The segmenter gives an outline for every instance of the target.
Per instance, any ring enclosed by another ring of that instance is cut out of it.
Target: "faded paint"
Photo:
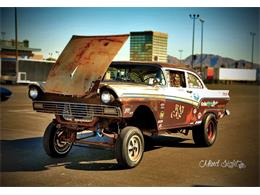
[[[117,35],[115,36],[73,36],[50,71],[46,84],[45,89],[46,93],[53,93],[67,95],[79,96],[83,96],[90,92],[95,90],[98,86],[99,82],[102,78],[113,59],[124,43],[127,39],[129,35]]]
[[[174,118],[178,120],[181,119],[185,108],[184,106],[177,104],[175,104],[175,108],[174,109],[171,113],[171,116],[169,117]]]

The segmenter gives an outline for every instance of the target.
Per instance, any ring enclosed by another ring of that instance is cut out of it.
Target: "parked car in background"
[[[0,87],[0,93],[1,101],[5,101],[9,99],[11,97],[12,93],[9,89],[2,87]]]

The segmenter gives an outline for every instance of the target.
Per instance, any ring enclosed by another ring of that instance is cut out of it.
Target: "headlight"
[[[101,99],[103,103],[107,104],[111,102],[112,101],[112,97],[114,97],[107,91],[103,91],[101,94]]]
[[[35,99],[38,97],[39,93],[37,89],[37,88],[32,87],[32,88],[29,89],[29,97],[34,100]]]

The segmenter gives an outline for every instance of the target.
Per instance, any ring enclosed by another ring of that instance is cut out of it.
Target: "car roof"
[[[162,68],[173,68],[187,70],[193,72],[197,74],[197,72],[193,69],[188,66],[189,65],[181,64],[175,64],[160,62],[144,61],[113,61],[111,65],[151,65],[156,66]]]

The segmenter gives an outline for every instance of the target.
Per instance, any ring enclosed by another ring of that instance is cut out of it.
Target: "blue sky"
[[[179,49],[183,50],[183,59],[191,54],[192,28],[192,21],[189,17],[189,14],[198,13],[204,21],[204,53],[215,54],[236,59],[240,59],[251,60],[251,42],[250,31],[257,33],[255,44],[255,57],[254,61],[260,63],[259,54],[259,30],[260,8],[18,8],[18,14],[19,40],[27,39],[30,40],[30,47],[37,48],[41,48],[44,55],[46,58],[50,52],[56,57],[55,51],[62,51],[72,35],[89,35],[124,34],[134,31],[141,31],[150,30],[164,32],[168,33],[168,54],[179,57]],[[1,8],[1,32],[6,32],[5,39],[14,39],[14,8]],[[201,26],[199,20],[196,21],[195,42],[195,53],[200,53],[200,40]],[[115,60],[129,60],[129,39],[117,56]]]

